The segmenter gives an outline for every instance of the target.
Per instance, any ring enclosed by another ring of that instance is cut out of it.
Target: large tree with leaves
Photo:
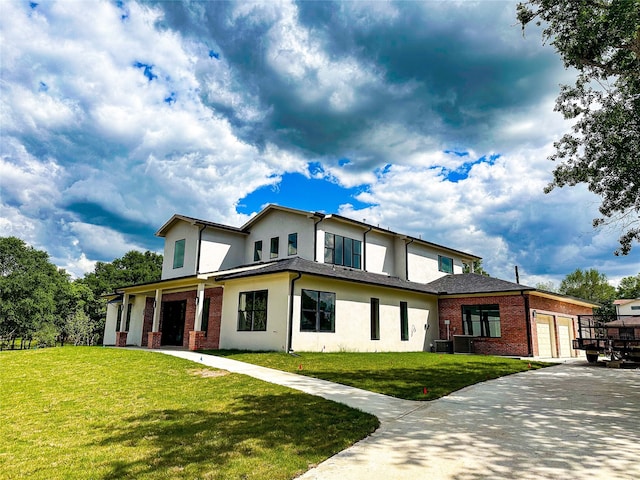
[[[593,268],[588,270],[584,270],[578,269],[566,276],[562,281],[558,291],[559,293],[603,304],[611,303],[616,298],[616,289],[609,283],[606,275]]]
[[[561,56],[565,66],[579,71],[575,86],[562,85],[555,109],[574,122],[572,131],[555,143],[556,151],[549,159],[559,162],[554,171],[553,181],[546,188],[547,193],[556,187],[585,183],[591,191],[603,198],[599,210],[602,216],[593,220],[594,227],[614,224],[621,229],[620,245],[615,254],[628,254],[634,242],[640,241],[640,126],[640,0],[534,0],[518,4],[517,17],[523,28],[532,21],[544,26],[543,39],[550,42]]]
[[[618,298],[623,299],[636,299],[640,298],[640,273],[635,276],[630,276],[622,278],[619,284],[618,289]]]

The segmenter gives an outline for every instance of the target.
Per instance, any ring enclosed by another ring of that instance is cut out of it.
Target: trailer
[[[640,362],[640,316],[636,315],[579,315],[577,321],[578,333],[577,337],[573,342],[574,349],[585,350],[587,362],[596,363],[600,355],[608,356],[612,361],[635,362]]]

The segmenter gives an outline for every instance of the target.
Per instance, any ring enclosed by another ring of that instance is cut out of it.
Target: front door
[[[165,302],[163,304],[162,339],[162,345],[183,346],[183,339],[185,322],[186,304],[186,300]]]

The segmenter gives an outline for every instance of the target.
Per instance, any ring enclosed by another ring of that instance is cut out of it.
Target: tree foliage
[[[609,283],[606,275],[595,269],[584,270],[578,269],[569,274],[563,279],[559,288],[558,292],[562,294],[602,304],[607,304],[612,302],[616,296],[616,289]]]
[[[622,278],[619,284],[618,289],[618,298],[623,299],[640,299],[640,273],[635,276],[630,276]]]
[[[578,78],[573,86],[563,85],[554,110],[561,112],[565,118],[574,121],[572,131],[555,143],[556,152],[549,159],[559,162],[553,173],[553,181],[545,188],[546,193],[557,187],[584,183],[603,199],[599,208],[601,216],[593,221],[594,227],[615,223],[621,230],[620,245],[615,254],[628,254],[634,242],[640,241],[640,133],[640,0],[534,0],[518,4],[517,17],[523,28],[532,21],[544,25],[543,41],[550,41],[563,60],[565,67],[578,69]]]
[[[472,268],[473,266],[473,273],[474,273],[490,277],[490,276],[484,269],[482,263],[482,259],[478,259],[480,260],[475,260],[472,265],[467,264],[463,264],[463,273],[470,273],[472,272]]]

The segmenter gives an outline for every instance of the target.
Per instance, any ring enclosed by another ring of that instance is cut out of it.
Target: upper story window
[[[327,263],[360,269],[361,267],[361,254],[362,246],[361,241],[329,233],[325,233],[325,243],[324,262]]]
[[[441,256],[439,255],[438,259],[439,271],[447,273],[453,273],[453,259],[449,257]]]
[[[273,237],[275,238],[271,238],[270,245],[270,258],[276,258],[278,257],[279,247],[279,237]]]
[[[262,241],[256,241],[254,244],[254,261],[261,261],[262,259]]]
[[[640,310],[640,306],[631,306],[631,310]]]
[[[297,253],[297,233],[292,233],[288,235],[288,255],[296,255]]]
[[[184,267],[185,244],[185,240],[186,239],[176,240],[174,248],[173,267],[175,269]]]
[[[462,307],[463,323],[463,334],[468,335],[487,337],[501,337],[499,305],[495,305],[475,305]]]

